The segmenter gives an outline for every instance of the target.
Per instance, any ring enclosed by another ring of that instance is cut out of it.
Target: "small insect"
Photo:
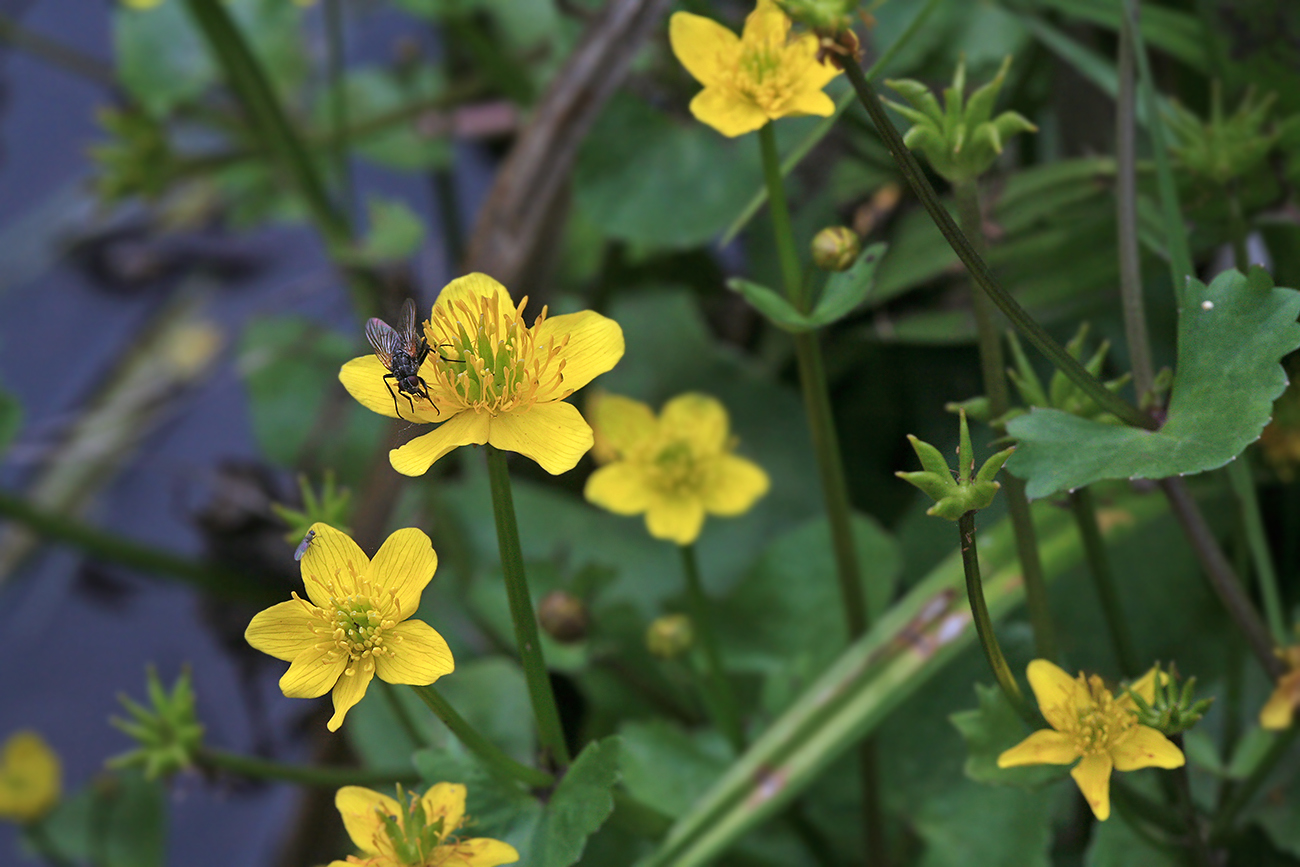
[[[311,545],[316,534],[315,530],[309,530],[300,543],[294,553],[294,557],[295,561],[301,561]]]
[[[417,330],[415,302],[409,298],[403,303],[396,330],[379,318],[370,318],[364,332],[376,356],[389,372],[382,377],[393,398],[395,413],[401,417],[397,399],[398,393],[406,396],[413,414],[415,409],[413,397],[420,396],[438,411],[428,393],[427,384],[420,374],[421,366],[431,351],[424,335]],[[395,390],[389,379],[397,385]]]

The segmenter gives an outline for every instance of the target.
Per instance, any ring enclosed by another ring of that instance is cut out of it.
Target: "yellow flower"
[[[704,394],[688,393],[668,401],[657,420],[649,406],[621,396],[600,395],[588,405],[598,439],[597,456],[613,462],[597,470],[587,481],[584,495],[592,503],[620,515],[646,514],[646,526],[652,536],[685,545],[693,543],[701,531],[706,513],[731,517],[747,511],[769,488],[768,476],[757,464],[734,455],[735,439],[729,436],[727,411],[719,401]]]
[[[999,768],[1033,764],[1067,764],[1082,759],[1070,772],[1098,820],[1106,820],[1110,814],[1109,785],[1111,770],[1130,771],[1146,767],[1177,768],[1185,763],[1183,752],[1159,731],[1136,722],[1136,704],[1128,694],[1116,699],[1097,676],[1072,678],[1052,662],[1036,659],[1028,665],[1028,678],[1042,713],[1053,729],[1039,730],[998,757]],[[1130,687],[1148,703],[1155,701],[1155,668]]]
[[[1300,644],[1278,651],[1290,670],[1278,679],[1275,689],[1260,712],[1260,726],[1266,729],[1279,730],[1288,728],[1293,723],[1295,711],[1300,705]]]
[[[563,400],[597,376],[610,370],[624,354],[623,333],[617,323],[591,310],[548,318],[545,306],[531,327],[523,323],[524,298],[516,308],[504,286],[485,274],[475,273],[454,280],[442,290],[424,327],[431,351],[420,369],[430,400],[413,395],[413,411],[402,394],[400,417],[394,409],[394,395],[383,377],[388,371],[374,355],[349,360],[340,370],[339,379],[357,400],[376,413],[427,423],[441,423],[433,432],[419,437],[390,452],[391,465],[400,473],[413,476],[425,473],[433,463],[457,447],[484,443],[528,456],[553,475],[568,471],[592,446],[592,431],[577,409]]]
[[[25,730],[14,733],[6,740],[0,759],[0,817],[23,823],[31,823],[41,818],[57,804],[61,791],[61,764],[58,756],[38,733]]]
[[[244,637],[254,648],[292,664],[279,683],[286,697],[315,698],[333,690],[334,714],[327,726],[333,732],[340,727],[348,710],[362,698],[374,674],[389,683],[425,685],[454,670],[454,659],[444,639],[424,621],[408,620],[417,610],[422,592],[436,571],[437,557],[426,534],[415,528],[400,529],[389,537],[371,561],[348,535],[318,522],[311,527],[314,535],[300,562],[307,600],[293,593],[293,599],[260,612],[251,620]]]
[[[438,783],[417,799],[412,793],[407,804],[366,788],[355,786],[344,787],[336,794],[336,802],[349,836],[362,853],[361,857],[349,856],[346,861],[333,861],[328,867],[345,867],[358,864],[374,867],[490,867],[517,862],[520,855],[511,845],[488,838],[460,839],[454,835],[464,822],[466,787],[458,784]]]
[[[759,0],[755,9],[748,17],[740,37],[712,19],[680,11],[670,18],[670,40],[675,56],[705,88],[693,98],[690,107],[694,117],[730,138],[754,131],[780,117],[809,115],[830,116],[836,109],[833,102],[821,89],[841,71],[818,61],[818,39],[812,32],[789,38],[791,20],[773,0]]]

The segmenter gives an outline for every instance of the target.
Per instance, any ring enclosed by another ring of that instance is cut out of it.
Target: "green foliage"
[[[1266,270],[1256,268],[1247,276],[1235,271],[1223,272],[1208,286],[1190,279],[1179,321],[1178,363],[1165,422],[1157,432],[1101,424],[1056,410],[1036,410],[1009,423],[1008,430],[1020,443],[1007,468],[1027,480],[1030,497],[1041,497],[1104,479],[1156,478],[1197,473],[1224,465],[1255,440],[1269,419],[1273,402],[1286,386],[1286,375],[1277,361],[1300,345],[1300,327],[1295,321],[1300,309],[1300,292],[1275,287]]]
[[[976,782],[1036,789],[1067,776],[1069,766],[1036,765],[1002,768],[997,767],[997,759],[1000,754],[1021,742],[1030,733],[1019,715],[1000,688],[976,683],[974,687],[978,701],[978,708],[952,714],[949,718],[966,743],[968,754],[964,766],[965,776]]]
[[[166,833],[166,796],[160,782],[147,780],[138,771],[96,777],[84,788],[59,806],[44,822],[44,832],[54,851],[65,860],[81,863],[92,863],[100,867],[161,867],[165,863]]]
[[[370,226],[369,232],[344,259],[350,264],[362,266],[375,266],[395,263],[410,257],[417,252],[424,240],[425,228],[422,220],[406,204],[399,201],[375,198],[368,203]]]
[[[23,418],[23,411],[21,403],[8,391],[0,386],[0,454],[2,454],[17,435],[22,426]]]
[[[1149,837],[1135,832],[1127,821],[1118,817],[1113,821],[1097,823],[1094,827],[1084,861],[1085,867],[1176,867],[1186,863],[1182,850],[1173,846],[1157,847]]]
[[[421,117],[437,109],[445,91],[443,74],[431,67],[423,65],[405,73],[379,68],[360,68],[349,71],[343,83],[347,112],[347,129],[351,131],[350,143],[360,157],[381,166],[406,171],[417,171],[446,167],[451,156],[447,130],[430,129],[423,133]],[[332,114],[335,95],[328,90],[318,96],[313,115],[323,141],[332,141],[334,135]],[[371,203],[371,220],[375,220],[375,205]]]
[[[793,333],[803,333],[831,325],[852,313],[867,297],[873,288],[876,265],[884,255],[886,247],[882,244],[876,244],[864,250],[848,270],[831,274],[819,299],[810,314],[800,313],[781,295],[767,287],[737,277],[729,281],[730,288],[740,293],[771,322],[783,330]]]
[[[1002,864],[1020,867],[1049,867],[1051,842],[1050,813],[1051,801],[1040,794],[1009,787],[990,788],[962,780],[926,803],[914,818],[915,830],[926,844],[926,849],[919,862],[920,867],[961,867],[972,864]]]

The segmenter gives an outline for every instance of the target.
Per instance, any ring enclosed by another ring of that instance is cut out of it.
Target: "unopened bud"
[[[556,590],[549,593],[541,600],[538,610],[538,619],[543,630],[562,644],[574,643],[586,638],[589,620],[586,605],[581,599],[562,590]]]
[[[842,226],[823,228],[814,238],[812,244],[812,254],[815,265],[820,269],[833,272],[847,271],[855,262],[861,250],[861,243],[859,237],[852,229]]]
[[[646,634],[646,645],[651,654],[663,659],[674,659],[689,650],[693,643],[693,627],[689,618],[682,614],[670,614],[658,618],[651,623]]]

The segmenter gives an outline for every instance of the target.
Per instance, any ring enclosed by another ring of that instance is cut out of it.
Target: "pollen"
[[[1135,715],[1117,701],[1098,676],[1085,677],[1080,674],[1079,681],[1088,692],[1092,700],[1088,705],[1078,708],[1075,717],[1075,726],[1067,733],[1072,736],[1075,746],[1082,755],[1109,753],[1116,742],[1131,729],[1138,724]]]
[[[744,48],[738,65],[725,75],[725,85],[769,115],[779,115],[800,87],[802,69],[796,69],[783,45],[759,44]]]
[[[655,477],[655,486],[664,493],[679,495],[698,492],[705,480],[702,477],[702,468],[696,458],[690,443],[679,440],[667,442],[654,456],[651,466]]]
[[[503,315],[499,312],[494,297],[481,296],[470,302],[460,298],[454,305],[435,305],[432,318],[426,325],[426,335],[431,346],[436,346],[437,356],[431,357],[434,374],[443,392],[459,400],[461,408],[498,414],[530,407],[539,400],[565,399],[573,392],[564,388],[564,353],[569,341],[569,334],[548,343],[539,341],[537,332],[548,316],[545,305],[531,327],[525,324],[523,313],[528,298],[522,299],[517,308]]]
[[[310,577],[328,593],[328,605],[322,608],[302,599],[294,592],[293,597],[305,606],[318,621],[312,632],[318,637],[317,649],[329,650],[324,660],[327,664],[344,658],[349,662],[343,676],[355,675],[358,663],[367,671],[373,669],[375,658],[382,655],[391,657],[395,655],[394,641],[388,633],[400,620],[395,591],[380,589],[368,581],[359,579],[354,571],[351,584],[358,592],[343,594],[338,583]]]

